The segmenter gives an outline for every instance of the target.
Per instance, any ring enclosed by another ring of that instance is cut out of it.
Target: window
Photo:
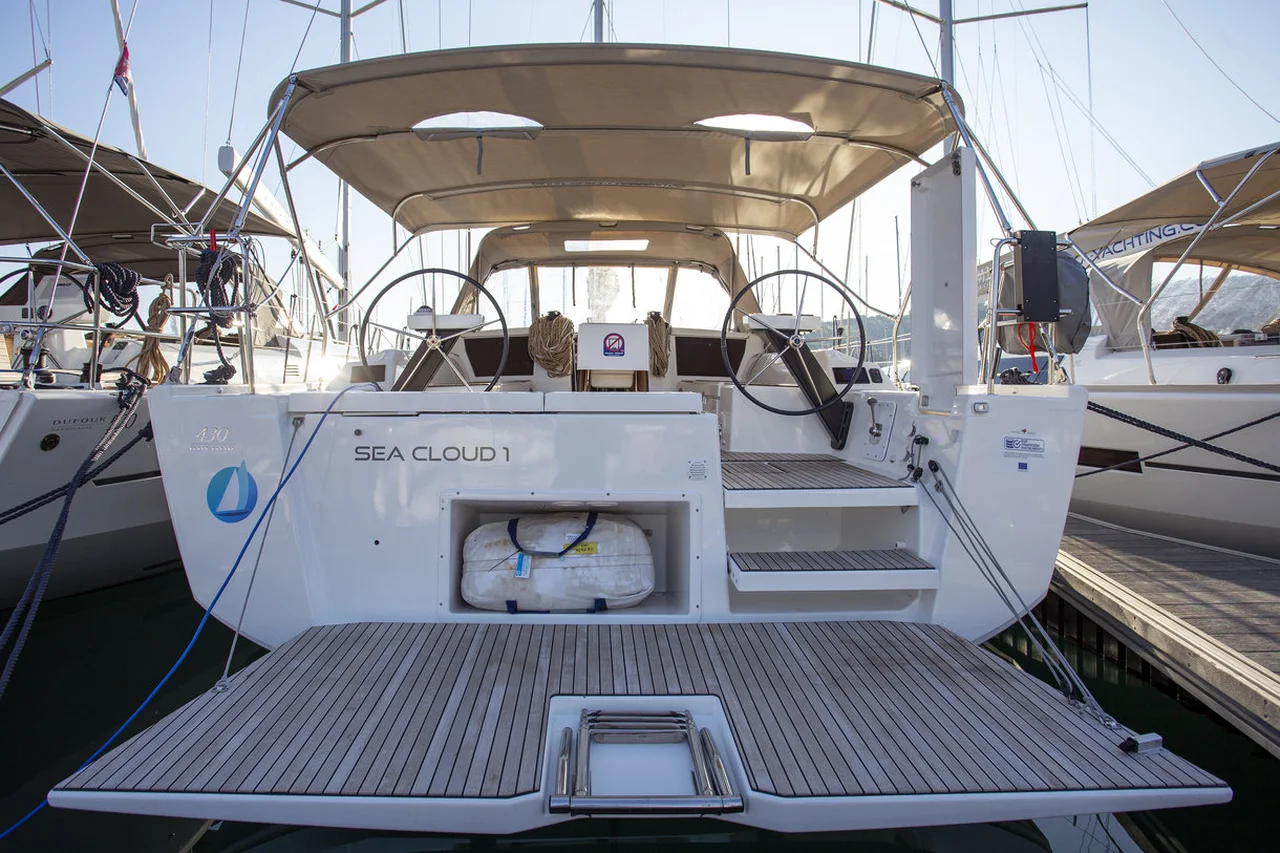
[[[586,322],[632,323],[643,322],[648,312],[664,310],[668,271],[664,268],[640,267],[539,267],[540,305],[542,312],[557,311],[569,317],[577,325]]]
[[[678,271],[670,321],[674,327],[706,329],[720,329],[731,298],[720,282],[713,276],[700,270],[683,268]]]
[[[1205,305],[1192,319],[1194,323],[1219,334],[1226,334],[1238,330],[1258,330],[1280,312],[1280,280],[1264,275],[1234,270],[1229,273]],[[1219,277],[1222,268],[1206,264],[1184,264],[1154,304],[1151,314],[1152,329],[1163,330],[1171,328],[1175,318],[1189,315]],[[1172,262],[1160,262],[1153,265],[1152,288],[1158,287],[1173,268]]]

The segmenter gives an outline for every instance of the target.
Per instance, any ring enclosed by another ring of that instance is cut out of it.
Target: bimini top
[[[178,281],[180,270],[177,249],[153,243],[147,236],[141,236],[137,239],[125,239],[123,235],[98,235],[75,238],[76,245],[95,263],[111,262],[119,264],[153,280],[162,280],[165,275],[171,275]],[[35,251],[32,256],[32,264],[40,274],[52,274],[56,268],[56,263],[63,255],[61,241]],[[189,255],[186,267],[187,280],[193,280],[199,263],[198,252]],[[79,260],[73,251],[67,251],[64,259],[75,262]]]
[[[1071,231],[1072,238],[1086,251],[1095,251],[1107,246],[1117,246],[1127,250],[1126,241],[1141,240],[1147,232],[1165,225],[1200,226],[1207,224],[1217,211],[1219,199],[1226,200],[1239,190],[1216,221],[1217,225],[1230,225],[1219,233],[1224,236],[1234,227],[1254,226],[1245,230],[1256,235],[1258,226],[1280,226],[1280,142],[1208,161],[1139,197]],[[1250,178],[1249,173],[1261,160],[1261,165]],[[1182,241],[1178,252],[1187,244]]]
[[[575,44],[448,50],[376,59],[302,72],[281,127],[293,139],[410,231],[571,220],[693,223],[710,227],[796,236],[946,137],[954,127],[936,79],[862,65],[776,53],[701,47]],[[744,130],[743,116],[774,118],[764,129]],[[287,80],[273,92],[271,107],[285,94]],[[731,126],[721,130],[698,123],[712,119]]]
[[[68,228],[87,161],[66,146],[58,137],[88,156],[93,141],[34,115],[5,100],[0,100],[0,161],[64,229]],[[163,219],[96,169],[90,173],[72,239],[89,244],[106,241],[149,242],[151,227]],[[202,185],[135,157],[124,150],[99,143],[94,161],[167,216],[177,220],[178,211],[200,197],[187,216],[197,223],[217,194]],[[59,235],[8,179],[0,175],[0,244],[15,244],[56,240]],[[245,233],[280,236],[286,233],[252,212],[246,219]],[[210,223],[219,231],[229,228],[236,205],[225,200]]]

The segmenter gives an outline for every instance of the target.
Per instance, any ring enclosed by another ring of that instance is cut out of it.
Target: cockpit
[[[332,387],[367,381],[391,391],[480,390],[555,392],[697,392],[711,399],[726,382],[752,387],[789,386],[792,396],[815,382],[818,395],[848,384],[881,384],[887,379],[879,367],[861,364],[862,337],[856,310],[845,294],[814,273],[784,270],[749,283],[728,236],[717,229],[613,223],[609,226],[567,222],[500,228],[484,237],[468,275],[440,269],[419,270],[399,277],[368,301],[355,338],[363,361],[350,364]],[[808,408],[800,395],[795,407]]]

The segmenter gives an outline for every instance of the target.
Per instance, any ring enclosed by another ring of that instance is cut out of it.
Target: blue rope
[[[342,389],[328,405],[299,454],[298,458],[288,470],[264,506],[231,568],[217,592],[204,612],[190,640],[173,665],[137,708],[115,732],[77,768],[76,773],[80,772],[106,751],[127,728],[131,725],[171,678],[190,653],[207,623],[212,610],[229,584],[268,513],[304,458],[323,424],[336,404],[348,390],[373,383],[363,383]],[[0,834],[0,841],[8,836],[48,805],[47,798]]]

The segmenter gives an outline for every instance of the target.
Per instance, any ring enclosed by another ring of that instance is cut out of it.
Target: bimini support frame
[[[297,86],[296,75],[291,77],[284,93],[246,153],[209,206],[192,234],[166,237],[167,244],[184,247],[189,244],[211,242],[206,232],[214,213],[233,187],[251,158],[256,157],[251,176],[228,232],[218,238],[225,246],[241,242],[241,233],[253,199],[266,167],[274,152],[278,162],[284,162],[278,147],[278,134],[287,107]],[[243,304],[218,309],[223,312],[243,314],[241,358],[249,393],[255,392],[254,357],[253,353],[254,317],[258,305],[247,294]],[[196,326],[192,323],[183,336],[177,364],[170,374],[169,381],[178,382],[189,365],[189,354]],[[301,246],[302,231],[287,182],[287,175],[282,171],[296,238]],[[169,312],[181,315],[210,311],[210,305],[171,308]],[[317,293],[315,280],[303,246],[300,250],[307,268],[313,295]],[[327,348],[329,326],[327,322],[322,329],[323,347]],[[268,298],[274,297],[277,287]]]
[[[1143,325],[1150,322],[1150,314],[1157,300],[1206,235],[1236,223],[1242,218],[1280,198],[1280,190],[1271,193],[1230,216],[1223,217],[1224,212],[1264,164],[1280,150],[1280,143],[1258,153],[1258,159],[1225,198],[1212,184],[1205,172],[1205,163],[1195,170],[1195,176],[1217,208],[1195,235],[1159,285],[1144,299],[1137,297],[1114,281],[1069,234],[1063,241],[1099,279],[1121,296],[1139,308],[1135,322],[1150,385],[1156,384],[1151,343]],[[1204,307],[1205,299],[1195,307],[1192,317]]]
[[[1217,209],[1200,231],[1195,235],[1164,279],[1152,292],[1138,312],[1136,324],[1147,370],[1149,383],[1156,384],[1151,354],[1151,343],[1147,335],[1143,333],[1144,322],[1149,322],[1150,313],[1155,302],[1206,234],[1228,224],[1230,220],[1219,222],[1226,209],[1263,165],[1277,152],[1275,147],[1261,155],[1232,191],[1223,199],[1213,187],[1204,173],[1203,166],[1196,169],[1196,177],[1217,205]],[[1258,205],[1252,205],[1238,215],[1242,215]]]

